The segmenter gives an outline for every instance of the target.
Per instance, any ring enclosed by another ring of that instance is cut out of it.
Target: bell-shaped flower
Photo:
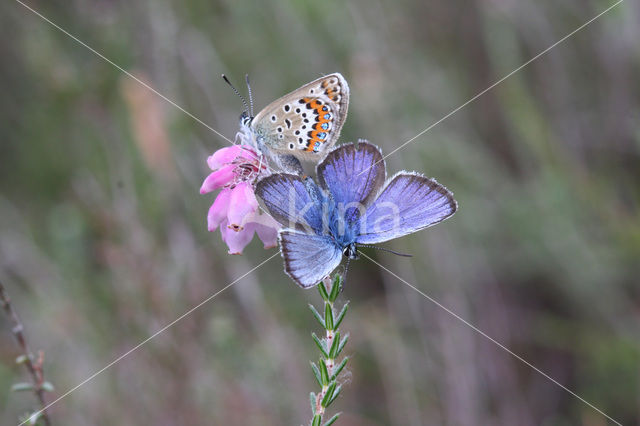
[[[268,173],[266,163],[254,149],[247,145],[239,144],[220,149],[207,158],[207,162],[212,171],[205,179],[200,189],[200,193],[204,194],[221,189],[209,210],[207,217],[208,231],[214,231],[220,227],[222,238],[229,248],[229,254],[240,254],[253,238],[256,232],[266,248],[276,247],[277,243],[277,232],[280,226],[272,217],[259,211],[258,203],[254,193],[255,183],[261,175]]]

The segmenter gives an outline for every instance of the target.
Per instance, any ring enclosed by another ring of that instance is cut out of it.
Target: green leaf
[[[337,318],[335,322],[335,328],[338,328],[340,325],[345,315],[349,305],[349,302],[346,302],[343,307]]]
[[[336,357],[341,353],[344,347],[347,342],[349,337],[349,333],[347,333],[342,339],[338,348]]]
[[[323,387],[328,385],[329,383],[329,376],[328,371],[326,365],[323,360],[319,360],[319,367],[321,375],[321,384]]]
[[[320,371],[317,366],[314,362],[311,362],[311,366],[315,377],[319,385],[322,386],[321,374]]]
[[[330,381],[332,381],[336,379],[340,373],[344,368],[349,358],[347,357],[345,357],[341,362],[334,370],[332,376],[330,377]]]
[[[315,415],[316,405],[316,394],[313,392],[311,392],[309,397],[310,399],[310,403],[311,407],[312,415]]]
[[[333,394],[335,390],[337,385],[336,382],[331,382],[333,383],[330,383],[324,396],[322,400],[321,405],[326,408],[330,403],[331,399],[332,401]]]
[[[322,354],[325,358],[328,358],[328,353],[326,347],[326,346],[323,341],[321,341],[315,333],[312,333],[312,337],[317,346],[320,350]]]
[[[337,357],[340,340],[340,333],[336,332],[334,336],[333,341],[329,350],[329,354],[328,358],[334,359]]]
[[[22,391],[32,391],[34,388],[33,384],[25,382],[21,382],[23,383],[17,383],[12,385],[11,387],[11,391],[17,392]]]
[[[326,288],[323,282],[320,282],[318,286],[318,289],[323,300],[327,301],[329,300],[329,296]]]
[[[317,321],[319,322],[322,328],[325,328],[325,324],[324,320],[320,314],[313,305],[309,304],[309,307]]]
[[[331,303],[335,302],[335,301],[340,293],[340,292],[342,285],[342,280],[341,275],[337,274],[334,279],[330,294],[329,295],[329,300]]]
[[[333,312],[330,304],[326,303],[328,304],[325,304],[325,318],[324,316],[325,324],[325,328],[330,331],[334,330],[334,323]]]
[[[338,385],[333,393],[333,395],[327,405],[328,406],[334,402],[337,398],[340,393],[341,389],[341,385]]]
[[[312,423],[312,426],[320,426],[321,422],[322,419],[320,415],[314,415]]]
[[[330,426],[337,421],[341,413],[337,413],[329,420],[323,425],[325,426]]]

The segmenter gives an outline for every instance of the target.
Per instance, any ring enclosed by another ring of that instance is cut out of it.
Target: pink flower
[[[207,163],[213,171],[204,181],[200,189],[202,195],[221,188],[220,192],[209,210],[207,218],[209,231],[215,231],[219,226],[222,238],[229,248],[229,254],[240,254],[253,238],[255,232],[264,244],[265,249],[275,247],[277,243],[277,232],[280,226],[272,217],[259,211],[257,200],[254,193],[254,185],[261,173],[267,173],[266,161],[261,161],[260,157],[250,146],[241,144],[223,148],[217,151],[207,159]]]

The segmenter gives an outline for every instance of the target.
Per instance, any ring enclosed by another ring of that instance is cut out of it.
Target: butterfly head
[[[355,243],[352,243],[343,248],[343,254],[346,258],[351,259],[359,259],[359,254],[357,250],[357,247]]]
[[[246,110],[241,113],[239,120],[241,127],[249,127],[254,117],[250,115],[250,113]]]

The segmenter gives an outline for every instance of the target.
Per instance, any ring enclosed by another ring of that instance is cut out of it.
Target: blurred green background
[[[436,178],[454,192],[461,208],[453,218],[433,228],[384,246],[415,255],[411,260],[377,252],[369,255],[625,425],[640,420],[640,81],[640,6],[628,0],[387,159],[388,171],[418,170]],[[242,256],[228,256],[219,234],[206,232],[206,212],[214,197],[198,195],[199,186],[207,174],[206,157],[227,142],[12,0],[0,4],[0,276],[24,323],[32,349],[45,351],[45,376],[57,387],[51,401],[275,252],[254,241]],[[342,141],[367,138],[389,152],[613,3],[604,1],[437,0],[433,1],[268,1],[162,0],[114,1],[29,1],[37,10],[228,137],[236,133],[241,103],[219,76],[224,72],[240,86],[245,72],[250,74],[257,108],[323,74],[340,71],[351,85],[351,101]],[[306,304],[320,302],[317,292],[300,290],[285,276],[279,256],[54,406],[50,413],[55,425],[299,425],[311,418],[307,394],[317,389],[308,363],[318,355],[309,333],[318,329]],[[353,263],[342,298],[352,303],[342,328],[352,333],[346,351],[352,357],[341,398],[331,407],[344,412],[340,425],[606,425],[607,419],[364,258]],[[14,425],[19,415],[36,406],[32,394],[10,392],[10,385],[28,377],[13,361],[18,354],[5,317],[0,315],[0,424]]]

